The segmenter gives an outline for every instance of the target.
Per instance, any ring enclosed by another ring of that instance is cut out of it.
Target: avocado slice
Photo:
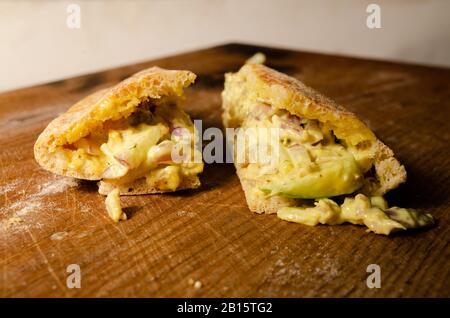
[[[361,171],[357,163],[351,154],[337,157],[333,160],[317,163],[317,169],[304,176],[296,177],[295,168],[287,175],[278,175],[268,180],[268,182],[259,189],[268,194],[279,194],[290,198],[309,199],[325,198],[352,193],[362,186],[363,180]]]

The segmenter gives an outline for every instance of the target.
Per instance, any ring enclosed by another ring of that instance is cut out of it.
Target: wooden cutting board
[[[171,297],[188,296],[237,297],[396,296],[450,296],[449,263],[449,175],[450,70],[235,44],[221,46],[1,94],[0,99],[0,242],[0,296],[49,296],[78,297],[119,296]],[[74,181],[45,172],[33,161],[33,144],[48,122],[78,100],[95,90],[109,86],[144,68],[155,65],[171,69],[189,69],[198,75],[197,83],[187,90],[186,109],[193,119],[202,119],[205,127],[221,127],[221,93],[225,72],[236,71],[248,57],[259,50],[267,54],[269,66],[293,76],[334,99],[356,113],[394,150],[409,172],[409,182],[388,195],[391,204],[421,209],[434,215],[439,222],[431,229],[398,234],[388,237],[367,233],[365,228],[351,225],[310,227],[282,221],[274,215],[257,215],[249,212],[233,164],[206,165],[200,189],[172,194],[129,197],[122,199],[130,220],[115,224],[107,217],[103,197],[98,194],[95,183]],[[369,289],[366,284],[367,266],[375,263],[381,268],[381,289]],[[66,284],[69,264],[78,264],[81,272],[81,288],[69,289]]]

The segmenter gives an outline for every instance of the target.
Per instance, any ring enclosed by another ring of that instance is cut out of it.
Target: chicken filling
[[[89,164],[101,177],[103,181],[118,186],[126,185],[136,180],[145,178],[147,184],[162,191],[172,191],[177,189],[182,182],[184,177],[192,176],[200,173],[203,169],[201,154],[196,148],[195,130],[189,117],[175,103],[166,103],[158,105],[148,101],[140,105],[137,111],[126,118],[119,120],[105,122],[102,127],[77,141],[68,147],[70,151],[66,152],[71,169],[82,169],[84,165]]]
[[[430,214],[422,214],[414,210],[404,209],[395,207],[389,208],[382,197],[368,197],[360,193],[366,178],[373,178],[372,171],[373,158],[369,150],[362,147],[356,149],[348,146],[336,138],[331,130],[316,120],[302,119],[292,115],[284,110],[275,110],[268,105],[261,104],[254,107],[244,122],[240,133],[244,134],[245,128],[276,128],[277,134],[275,139],[265,140],[259,138],[247,138],[248,146],[247,151],[251,153],[263,143],[268,144],[270,149],[265,152],[269,155],[277,155],[276,160],[249,162],[241,163],[246,178],[256,182],[258,190],[266,196],[281,196],[294,199],[299,207],[286,207],[279,210],[277,214],[281,219],[308,225],[349,223],[365,225],[373,232],[386,235],[394,231],[425,226],[434,223]],[[341,206],[329,198],[334,197],[344,202]],[[356,196],[344,197],[351,194]]]

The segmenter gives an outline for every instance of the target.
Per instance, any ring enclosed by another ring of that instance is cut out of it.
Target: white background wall
[[[76,0],[68,1],[46,0],[0,0],[0,91],[8,90],[135,62],[193,49],[231,41],[237,41],[315,51],[446,66],[450,66],[450,0],[216,0]],[[368,29],[366,25],[366,6],[374,2],[381,6],[382,29]],[[81,6],[81,29],[70,29],[66,26],[67,6],[72,2]]]

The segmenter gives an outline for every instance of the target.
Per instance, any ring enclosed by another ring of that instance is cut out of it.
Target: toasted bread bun
[[[340,141],[356,150],[360,148],[369,153],[374,171],[373,176],[369,178],[360,192],[370,195],[381,195],[406,181],[406,172],[404,168],[394,156],[393,151],[379,140],[371,130],[354,114],[296,79],[259,64],[246,64],[236,73],[230,73],[225,75],[225,88],[222,93],[223,109],[223,122],[226,127],[239,127],[243,125],[252,107],[260,102],[269,105],[273,108],[286,110],[291,114],[303,118],[319,121],[328,127]],[[249,207],[253,212],[260,212],[273,213],[281,207],[295,205],[295,200],[277,196],[266,197],[258,193],[254,186],[254,180],[249,179],[245,173],[245,166],[235,163],[236,169],[245,193]]]
[[[168,97],[181,97],[184,89],[195,81],[196,75],[190,71],[178,70],[167,70],[157,67],[153,67],[137,73],[112,87],[98,91],[86,97],[71,107],[64,113],[52,121],[39,136],[34,147],[34,157],[41,167],[56,174],[89,180],[98,180],[102,178],[101,173],[87,162],[79,169],[71,169],[62,150],[67,151],[66,145],[70,145],[94,131],[103,128],[103,123],[127,117],[135,111],[141,103],[147,100],[158,100]],[[146,187],[139,179],[135,184],[127,185],[127,189],[121,189],[121,194],[138,194],[163,192],[156,189]],[[197,176],[193,176],[190,180],[184,182],[184,188],[198,187],[199,181]],[[108,193],[111,189],[104,187],[103,195]],[[129,192],[129,188],[136,189]]]

